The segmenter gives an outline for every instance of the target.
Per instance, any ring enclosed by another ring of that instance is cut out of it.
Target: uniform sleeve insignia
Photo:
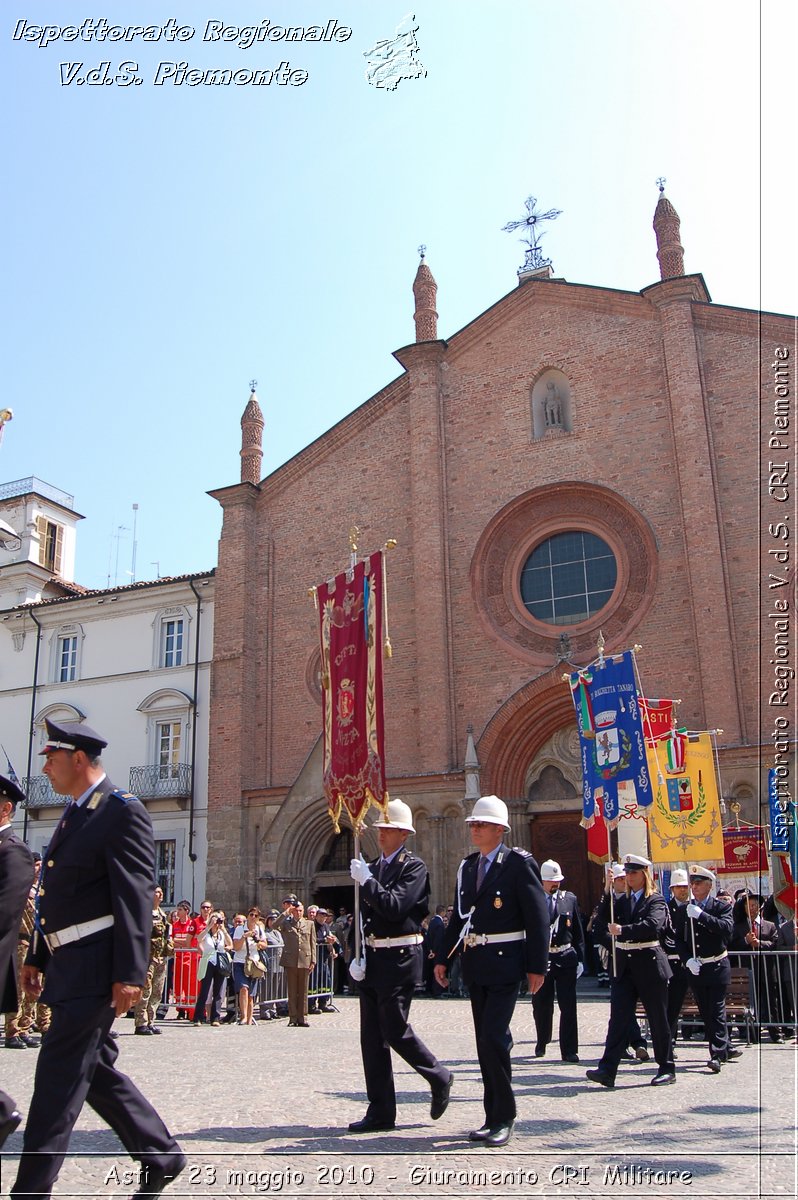
[[[116,790],[110,794],[115,798],[120,800],[125,804],[126,804],[137,799],[135,795],[120,790]]]

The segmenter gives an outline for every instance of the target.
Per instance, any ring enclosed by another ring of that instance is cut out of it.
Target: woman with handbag
[[[247,915],[246,920],[241,916],[234,929],[232,941],[234,951],[233,958],[233,983],[238,996],[239,1016],[239,1023],[247,1025],[257,1024],[254,1018],[254,994],[259,979],[265,975],[266,969],[260,958],[259,951],[268,945],[263,928],[260,923],[260,910],[254,906]]]
[[[212,1026],[219,1026],[221,1022],[220,1002],[225,982],[232,969],[230,953],[233,949],[233,942],[224,925],[224,919],[221,913],[213,912],[205,930],[199,938],[199,944],[202,954],[198,967],[199,993],[193,1016],[193,1021],[195,1026],[205,1023],[205,1008],[210,994],[211,999],[210,1012]]]

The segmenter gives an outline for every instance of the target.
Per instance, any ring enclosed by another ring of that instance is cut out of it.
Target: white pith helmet
[[[507,806],[504,801],[494,795],[479,798],[476,802],[470,816],[466,819],[466,823],[483,822],[499,825],[508,830],[510,829]]]
[[[410,807],[400,799],[393,799],[387,804],[384,818],[374,823],[373,828],[396,829],[416,833],[412,821],[412,813]]]
[[[670,881],[670,886],[671,888],[679,886],[687,887],[689,884],[688,872],[684,869],[677,869],[671,872]]]
[[[561,882],[565,879],[559,864],[554,860],[547,860],[541,864],[541,879],[544,881]]]

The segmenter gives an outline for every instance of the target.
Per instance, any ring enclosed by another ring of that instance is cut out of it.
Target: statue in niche
[[[548,380],[546,384],[546,393],[542,400],[544,419],[546,428],[562,428],[562,396],[559,388],[553,380]]]

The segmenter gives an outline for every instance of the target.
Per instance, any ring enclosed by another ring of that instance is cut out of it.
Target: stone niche
[[[547,436],[571,432],[573,425],[571,391],[569,381],[563,372],[555,368],[548,368],[540,374],[531,389],[532,434],[535,441]]]

